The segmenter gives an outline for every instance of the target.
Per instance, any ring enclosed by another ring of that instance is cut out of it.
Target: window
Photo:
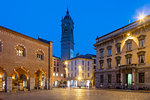
[[[121,58],[122,57],[118,56],[116,58],[116,64],[118,68],[121,64]]]
[[[132,64],[132,54],[127,54],[126,57],[126,64],[128,65]]]
[[[90,69],[90,67],[88,67],[88,72]]]
[[[55,73],[53,73],[53,76],[55,76]]]
[[[141,51],[136,54],[138,54],[139,64],[145,63],[145,51]]]
[[[57,68],[57,72],[59,72],[59,68]]]
[[[111,54],[112,50],[113,49],[108,49],[108,55],[112,55],[112,52]]]
[[[131,64],[132,57],[131,59],[131,57],[127,57],[129,58],[126,58],[126,64],[129,64],[127,65]]]
[[[94,59],[94,64],[96,64],[96,59]]]
[[[96,69],[96,66],[94,66],[93,69]]]
[[[116,83],[121,83],[121,74],[116,74]]]
[[[88,77],[90,77],[90,73],[88,73]]]
[[[63,74],[61,74],[61,77],[63,77]]]
[[[104,62],[103,60],[100,60],[100,68],[101,70],[105,68],[103,66]]]
[[[44,53],[40,50],[38,50],[37,53],[37,57],[39,60],[43,60],[43,57]]]
[[[139,73],[139,83],[144,83],[145,81],[145,77],[144,73]]]
[[[68,73],[68,77],[70,77],[70,73]]]
[[[107,48],[108,52],[108,56],[111,55],[112,55],[112,46],[108,46]]]
[[[68,30],[67,26],[66,28],[65,26],[65,32],[69,31]]]
[[[73,73],[71,73],[71,77],[73,77]]]
[[[75,66],[76,64],[76,59],[75,61]]]
[[[56,72],[56,67],[54,67],[54,72]]]
[[[88,62],[88,67],[89,65],[89,60]]]
[[[130,39],[126,41],[127,47],[127,51],[131,51],[132,49],[132,40]]]
[[[111,60],[113,59],[109,58],[107,59],[107,63],[109,70],[111,67]]]
[[[59,66],[59,62],[57,60],[57,66]]]
[[[145,39],[146,35],[142,35],[138,37],[139,41],[139,48],[141,48],[145,46]]]
[[[121,53],[121,43],[117,43],[116,46],[116,53]]]
[[[71,71],[73,71],[73,67],[71,67]]]
[[[111,74],[108,74],[108,83],[111,83]]]
[[[58,73],[56,73],[56,76],[58,76]]]
[[[133,44],[129,43],[127,45],[127,51],[133,50],[132,49],[132,45]]]
[[[75,69],[76,71],[76,66]]]
[[[100,49],[100,57],[104,57],[104,49],[102,49],[104,48]]]
[[[54,66],[56,66],[56,61],[54,61]]]
[[[103,75],[100,75],[100,83],[103,83],[104,79]]]
[[[82,61],[82,65],[84,65],[84,61]]]
[[[25,56],[25,50],[23,46],[17,46],[16,49],[17,56]]]
[[[73,66],[73,61],[71,61],[71,66]]]
[[[82,67],[82,70],[84,70],[84,67]]]
[[[84,77],[84,73],[82,73],[82,77]]]

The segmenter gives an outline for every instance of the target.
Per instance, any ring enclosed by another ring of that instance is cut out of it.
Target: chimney
[[[39,34],[38,39],[40,39],[40,35]]]

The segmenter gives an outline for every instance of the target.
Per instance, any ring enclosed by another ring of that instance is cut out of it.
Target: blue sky
[[[136,16],[143,12],[147,14],[145,15],[150,15],[150,0],[0,0],[0,25],[21,33],[26,35],[37,39],[39,34],[43,39],[53,41],[53,54],[56,56],[60,56],[61,52],[60,46],[61,32],[61,19],[65,16],[67,7],[68,4],[68,6],[70,14],[75,24],[74,33],[75,51],[75,55],[78,51],[81,54],[85,54],[89,53],[92,54],[96,54],[96,50],[95,52],[93,45],[96,41],[97,34],[99,36],[100,36],[104,35],[119,28],[128,24],[128,20],[131,20],[131,22],[137,20]]]

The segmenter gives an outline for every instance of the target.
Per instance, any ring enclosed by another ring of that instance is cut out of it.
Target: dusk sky
[[[61,51],[60,43],[61,37],[61,19],[65,16],[68,4],[69,12],[75,24],[74,33],[75,50],[75,54],[79,52],[79,54],[96,54],[96,52],[93,45],[96,41],[97,34],[99,37],[117,29],[124,26],[128,24],[128,20],[131,20],[131,22],[136,21],[139,14],[144,12],[146,15],[150,15],[150,0],[0,0],[0,25],[10,29],[26,35],[37,39],[39,34],[41,38],[51,41],[53,41],[53,55],[60,57]]]

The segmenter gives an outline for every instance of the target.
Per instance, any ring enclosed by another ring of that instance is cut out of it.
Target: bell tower
[[[70,14],[69,16],[69,12],[67,8],[66,14],[64,18],[62,18],[61,22],[62,22],[61,26],[62,30],[61,41],[61,57],[62,61],[64,61],[68,59],[70,59],[74,57],[74,40],[73,36],[74,24],[73,19],[72,21]]]

